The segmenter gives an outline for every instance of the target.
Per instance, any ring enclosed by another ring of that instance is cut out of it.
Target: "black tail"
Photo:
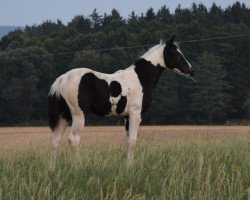
[[[63,97],[59,96],[58,98],[55,94],[48,96],[48,115],[49,125],[52,131],[57,127],[60,117],[64,118],[66,120],[70,123],[72,122],[72,118],[71,115],[70,110],[66,102]]]

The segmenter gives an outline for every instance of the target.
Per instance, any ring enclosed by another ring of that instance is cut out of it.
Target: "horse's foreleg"
[[[129,117],[125,117],[124,120],[125,125],[126,137],[126,144],[128,145],[129,131]]]
[[[128,152],[127,165],[130,166],[132,165],[134,159],[135,145],[136,147],[137,135],[138,130],[141,120],[141,116],[140,112],[132,112],[129,116],[129,129],[128,146]]]

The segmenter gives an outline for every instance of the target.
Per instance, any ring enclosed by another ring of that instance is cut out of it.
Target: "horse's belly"
[[[91,112],[99,116],[124,116],[128,115],[127,101],[127,97],[125,96],[120,96],[116,97],[110,97],[109,101],[101,103],[95,104],[94,103],[91,107]]]
[[[111,108],[111,112],[106,116],[127,116],[128,114],[127,110],[128,110],[126,105],[124,108],[121,108],[116,105],[113,105]]]

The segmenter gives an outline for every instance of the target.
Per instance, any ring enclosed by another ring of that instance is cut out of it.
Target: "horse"
[[[176,35],[174,35],[166,42],[161,42],[150,49],[130,66],[124,70],[120,70],[112,74],[107,74],[95,71],[88,68],[76,68],[58,77],[52,85],[48,97],[48,111],[49,125],[53,133],[51,139],[53,151],[53,160],[55,160],[60,141],[69,123],[72,123],[71,129],[68,140],[73,149],[79,149],[80,138],[84,128],[85,118],[89,112],[99,116],[122,116],[125,120],[125,126],[127,142],[127,163],[129,166],[133,163],[138,129],[142,119],[142,115],[150,106],[152,99],[152,92],[156,85],[164,69],[168,68],[179,74],[183,75],[190,78],[194,77],[194,70],[191,65],[184,56],[175,42]]]

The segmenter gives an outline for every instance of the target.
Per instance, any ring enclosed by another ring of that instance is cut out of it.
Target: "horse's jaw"
[[[186,78],[191,80],[197,83],[199,81],[196,81],[193,77],[188,74],[182,73],[179,69],[175,68],[171,70],[175,72],[173,73],[175,73],[182,76],[186,77]]]

